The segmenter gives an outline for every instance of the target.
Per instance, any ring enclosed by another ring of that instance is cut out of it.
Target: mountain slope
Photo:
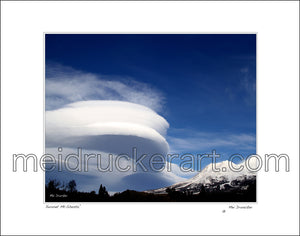
[[[145,191],[145,192],[150,193],[159,194],[163,194],[167,193],[170,188],[173,191],[186,192],[196,194],[202,191],[210,192],[215,191],[232,191],[237,189],[242,190],[248,190],[249,186],[255,184],[256,178],[256,173],[254,172],[248,171],[244,164],[235,164],[231,162],[227,161],[223,161],[215,164],[215,169],[219,169],[219,172],[214,171],[213,164],[210,164],[204,168],[201,172],[192,178],[182,182],[177,183],[168,187]],[[240,168],[244,169],[240,171],[233,171]],[[251,165],[252,169],[254,167]]]

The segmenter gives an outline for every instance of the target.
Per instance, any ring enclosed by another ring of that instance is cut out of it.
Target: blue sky
[[[256,34],[235,34],[229,35],[219,34],[178,34],[120,35],[116,34],[64,35],[46,34],[46,80],[55,80],[57,75],[61,73],[70,74],[81,74],[79,81],[84,81],[85,76],[92,76],[96,80],[100,77],[106,81],[119,82],[128,89],[135,88],[147,95],[141,104],[147,105],[147,100],[151,101],[150,107],[167,120],[170,125],[166,139],[170,145],[171,151],[181,153],[207,153],[214,149],[221,154],[221,160],[227,159],[231,154],[240,153],[245,156],[256,153]],[[86,93],[76,100],[101,99],[106,99],[95,92],[90,94]],[[47,108],[47,92],[46,94],[46,110]]]

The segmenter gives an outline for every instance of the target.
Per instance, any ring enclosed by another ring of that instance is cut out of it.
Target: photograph
[[[256,33],[234,34],[83,34],[44,33],[45,62],[44,103],[44,125],[46,165],[44,180],[45,194],[45,202],[256,202],[256,181],[257,159],[252,157],[256,152]]]
[[[0,1],[1,9],[1,128],[0,235],[299,235],[299,139],[299,1],[96,1]]]

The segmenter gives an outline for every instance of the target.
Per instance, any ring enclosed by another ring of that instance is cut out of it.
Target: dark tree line
[[[245,191],[238,189],[227,191],[220,191],[220,187],[212,191],[205,188],[203,184],[199,189],[199,193],[194,193],[188,190],[178,191],[172,188],[167,188],[166,193],[164,194],[157,194],[134,191],[135,190],[128,190],[116,193],[111,196],[108,193],[105,186],[101,184],[97,194],[95,191],[87,192],[83,192],[77,191],[77,185],[75,180],[71,180],[65,185],[56,180],[50,180],[46,186],[46,202],[256,202],[256,181],[251,181],[248,183],[249,188]]]
[[[83,192],[77,191],[77,185],[75,180],[73,180],[69,181],[66,185],[54,179],[55,180],[50,180],[46,185],[45,191],[46,195],[46,202],[88,202],[109,201],[110,197],[106,189],[106,187],[101,184],[98,191],[97,195],[95,191],[87,192]]]

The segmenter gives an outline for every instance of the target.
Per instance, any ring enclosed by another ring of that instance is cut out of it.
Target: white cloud
[[[53,147],[63,146],[72,147],[79,147],[110,152],[118,154],[126,152],[127,153],[131,152],[134,146],[139,150],[148,153],[157,152],[165,155],[169,149],[165,136],[169,125],[167,121],[149,108],[136,104],[126,102],[114,101],[85,101],[70,104],[60,109],[50,111],[46,111],[46,147]]]
[[[87,100],[113,100],[126,101],[143,105],[157,111],[162,111],[165,99],[162,93],[147,84],[138,82],[132,79],[127,77],[105,76],[82,72],[69,67],[62,66],[57,64],[47,64],[46,85],[45,84],[46,95],[46,110],[56,109],[69,103]]]
[[[144,172],[140,166],[135,173],[132,169],[123,173],[115,168],[112,172],[98,172],[96,159],[91,159],[88,165],[89,171],[84,173],[80,172],[70,172],[66,170],[62,172],[46,172],[47,179],[56,177],[65,181],[75,179],[80,189],[87,191],[95,190],[100,183],[105,184],[110,191],[122,191],[127,189],[144,190],[157,188],[173,184],[184,179],[177,175],[179,173],[175,166],[176,174],[165,170],[161,172],[152,171],[149,167],[150,157],[155,154],[160,154],[164,156],[169,152],[169,147],[165,137],[169,125],[167,121],[152,110],[144,106],[127,102],[115,101],[84,101],[69,104],[57,110],[46,111],[46,151],[56,157],[58,153],[57,148],[64,147],[64,155],[72,153],[76,153],[78,147],[82,148],[83,154],[88,153],[100,154],[105,157],[103,165],[106,166],[108,162],[108,153],[112,153],[114,162],[118,154],[126,154],[131,158],[133,158],[132,150],[134,146],[137,150],[137,158],[140,158],[143,154],[147,155],[142,162],[149,172]],[[132,159],[127,160],[122,158],[121,166],[132,166]]]
[[[137,157],[148,154],[144,161],[145,166],[149,168],[149,158],[154,154],[161,154],[165,156],[169,150],[169,146],[165,138],[169,124],[165,119],[156,113],[163,110],[164,102],[164,96],[157,90],[146,84],[135,81],[131,78],[97,75],[76,70],[72,68],[56,64],[47,64],[45,88],[46,92],[46,152],[54,155],[58,154],[57,147],[64,147],[64,154],[76,153],[76,148],[81,147],[83,152],[99,154],[106,156],[111,152],[115,160],[117,154],[127,154],[132,158],[132,148],[137,147]],[[160,187],[172,184],[183,179],[173,173],[167,172],[154,172],[142,173],[140,168],[135,172],[131,171],[121,172],[117,170],[110,172],[100,173],[96,167],[97,163],[93,159],[89,164],[89,171],[84,173],[67,171],[59,172],[47,172],[47,178],[58,178],[64,181],[75,179],[80,189],[86,191],[95,190],[100,183],[105,184],[110,191],[122,191],[128,188],[131,189],[142,190]],[[122,159],[121,164],[126,166],[131,160]]]

